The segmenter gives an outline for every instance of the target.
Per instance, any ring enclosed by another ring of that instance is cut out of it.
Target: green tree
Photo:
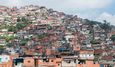
[[[47,28],[48,30],[52,30],[52,28],[49,24]]]
[[[28,41],[28,39],[22,39],[20,42],[21,47],[22,46],[25,46]]]
[[[95,25],[99,23],[100,22],[94,21],[90,21],[92,20],[85,19],[87,24],[89,25],[90,29],[90,34],[92,34],[93,38],[92,38],[94,41],[94,28],[93,30],[94,26]]]
[[[29,22],[27,21],[29,20],[24,17],[22,17],[21,20],[23,22]]]
[[[5,45],[8,47],[13,47],[13,44],[9,43]]]
[[[26,25],[22,23],[17,23],[16,26],[17,29],[19,30],[25,27]]]
[[[115,35],[113,35],[109,38],[114,42],[115,42]]]
[[[8,42],[16,37],[12,36],[6,36],[4,37],[6,41],[7,42]]]
[[[4,46],[0,45],[0,54],[2,54],[5,49]]]
[[[100,44],[100,42],[95,40],[91,40],[90,43],[93,44]]]
[[[0,50],[4,51],[2,50],[4,50],[4,46],[0,45]]]
[[[50,35],[47,33],[42,33],[44,34],[37,35],[38,39],[41,39]]]
[[[104,19],[104,24],[103,22],[100,26],[105,32],[106,37],[107,39],[107,34],[111,31],[111,27],[110,23],[105,20]]]
[[[11,32],[16,32],[17,30],[17,28],[16,27],[11,25],[11,26],[8,27],[8,31]]]

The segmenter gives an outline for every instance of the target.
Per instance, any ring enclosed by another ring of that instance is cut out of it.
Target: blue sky
[[[114,24],[115,26],[115,0],[0,0],[0,5],[10,6],[8,7],[16,6],[20,7],[21,6],[33,4],[42,6],[46,6],[48,8],[53,8],[53,9],[58,11],[62,11],[68,14],[72,14],[80,16],[78,17],[87,18],[93,20],[101,21],[106,20],[112,24]]]

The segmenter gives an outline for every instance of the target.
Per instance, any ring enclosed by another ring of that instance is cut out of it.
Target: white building
[[[5,63],[9,61],[10,61],[10,56],[6,55],[0,55],[0,63]]]

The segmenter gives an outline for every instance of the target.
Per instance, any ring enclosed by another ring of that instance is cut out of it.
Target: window
[[[30,61],[27,62],[30,63]]]
[[[71,63],[71,61],[70,61],[67,63]]]
[[[76,63],[76,59],[74,59],[74,63]]]
[[[96,62],[93,63],[96,64]]]
[[[53,62],[53,60],[50,61]]]
[[[72,62],[69,60],[65,62],[70,63]]]
[[[57,65],[60,66],[60,64]]]

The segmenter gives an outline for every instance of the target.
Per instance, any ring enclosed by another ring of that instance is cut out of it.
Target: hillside
[[[7,48],[13,48],[13,50],[21,56],[25,55],[29,55],[46,56],[52,56],[58,55],[62,56],[69,55],[67,56],[73,55],[71,56],[76,55],[76,53],[82,51],[80,50],[85,50],[91,52],[88,50],[93,50],[94,52],[94,57],[96,57],[92,59],[96,61],[101,60],[109,60],[104,56],[111,56],[113,59],[115,56],[115,51],[114,53],[115,43],[115,27],[107,22],[105,18],[104,23],[99,22],[91,20],[81,18],[76,15],[68,15],[62,12],[59,12],[52,9],[48,9],[45,7],[41,6],[37,6],[29,5],[30,6],[26,6],[19,8],[15,8],[17,7],[10,8],[2,6],[0,6],[0,48],[1,54],[5,52],[10,54],[12,53],[8,52]],[[99,50],[101,52],[96,52]]]

